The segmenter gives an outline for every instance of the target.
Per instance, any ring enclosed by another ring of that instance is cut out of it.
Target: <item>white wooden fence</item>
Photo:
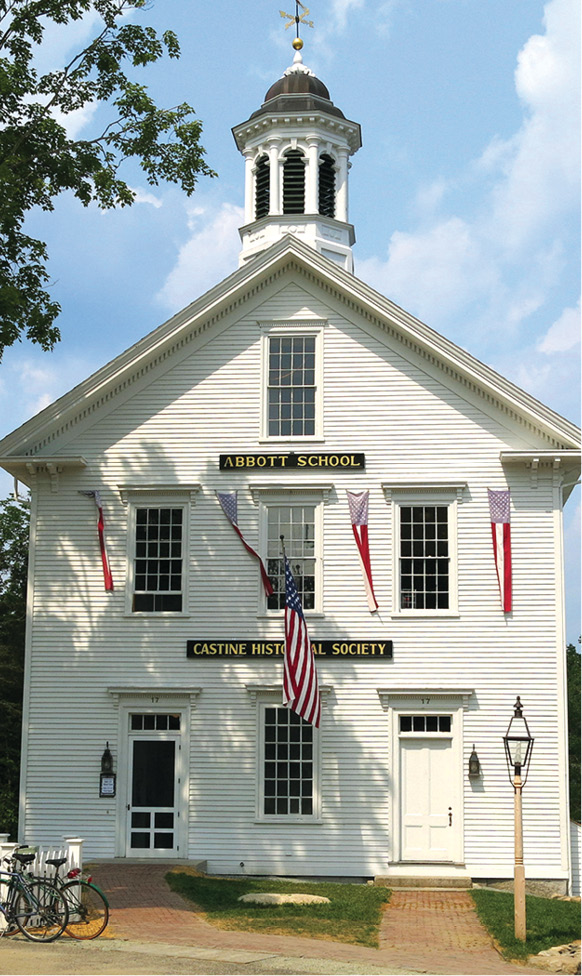
[[[35,860],[31,863],[30,868],[34,874],[51,876],[54,872],[53,866],[46,864],[47,859],[66,857],[66,862],[61,869],[61,875],[74,868],[82,868],[82,851],[84,840],[78,837],[74,838],[65,838],[61,846],[35,846],[36,854]],[[8,841],[8,834],[0,834],[0,868],[5,871],[6,866],[3,862],[5,857],[11,855],[18,845]],[[0,875],[0,899],[5,896],[5,885]],[[5,928],[5,917],[0,913],[0,931]]]

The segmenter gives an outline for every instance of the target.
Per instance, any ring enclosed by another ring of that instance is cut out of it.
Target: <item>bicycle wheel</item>
[[[66,929],[67,935],[80,940],[87,940],[97,938],[105,929],[109,920],[109,909],[105,897],[97,887],[89,882],[81,879],[72,881],[62,887],[62,892],[67,900],[69,912],[69,919]]]
[[[58,938],[65,931],[68,921],[68,908],[66,898],[53,885],[41,880],[36,880],[26,884],[26,889],[19,893],[15,910],[15,920],[18,927],[25,936],[32,941],[43,942],[51,942]]]

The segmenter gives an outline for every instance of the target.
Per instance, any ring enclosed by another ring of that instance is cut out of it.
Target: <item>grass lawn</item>
[[[191,875],[178,869],[167,874],[166,879],[171,889],[193,902],[207,915],[208,921],[219,927],[272,934],[284,934],[337,941],[377,948],[379,925],[383,907],[391,896],[387,888],[368,885],[289,881],[263,878],[211,878]],[[330,904],[300,905],[293,904],[264,906],[237,902],[241,894],[264,892],[291,894],[306,893],[330,898]]]
[[[471,892],[479,917],[509,959],[521,959],[552,947],[567,944],[580,938],[580,926],[581,920],[580,903],[567,902],[526,895],[526,942],[516,940],[514,934],[514,905],[513,894],[509,893],[478,889]]]

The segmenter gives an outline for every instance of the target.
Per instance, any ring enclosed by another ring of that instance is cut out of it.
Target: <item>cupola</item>
[[[360,124],[349,121],[331,100],[328,89],[303,62],[300,50],[296,50],[293,63],[279,80],[270,87],[260,108],[232,130],[238,148],[245,159],[245,224],[240,230],[242,245],[239,264],[243,264],[287,234],[299,237],[316,250],[349,271],[353,271],[352,245],[355,241],[354,227],[348,221],[348,181],[349,159],[361,146]]]

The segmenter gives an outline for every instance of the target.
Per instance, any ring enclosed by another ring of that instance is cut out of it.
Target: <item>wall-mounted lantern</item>
[[[116,775],[113,771],[113,758],[109,748],[109,744],[107,741],[106,746],[101,758],[100,788],[99,797],[114,797],[116,793]]]
[[[472,779],[479,778],[481,774],[481,770],[480,763],[478,756],[476,752],[475,746],[473,743],[473,749],[469,759],[468,772],[469,778]]]

